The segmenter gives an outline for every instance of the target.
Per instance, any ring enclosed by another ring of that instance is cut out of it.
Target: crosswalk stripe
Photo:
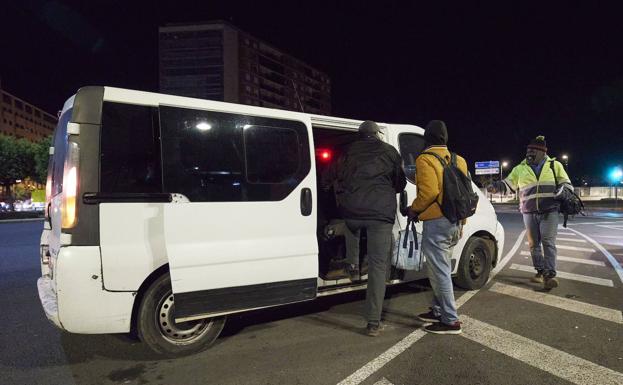
[[[590,304],[545,293],[497,282],[488,289],[497,293],[506,295],[521,299],[530,301],[589,316],[620,324],[623,324],[623,315],[621,311]]]
[[[565,233],[559,232],[556,234],[566,236],[574,236],[577,234],[569,233]]]
[[[557,243],[556,247],[559,249],[562,249],[578,251],[591,252],[596,252],[596,250],[591,248],[587,248],[572,246],[562,245],[558,245]],[[525,241],[525,245],[529,245],[529,243]]]
[[[574,242],[583,243],[587,243],[587,241],[583,239],[579,239],[565,238],[557,238],[556,241],[561,241]]]
[[[577,274],[563,272],[557,271],[557,277],[572,280],[588,283],[604,286],[610,287],[614,287],[613,281],[608,279],[597,278],[595,277]],[[510,269],[528,272],[534,273],[535,269],[531,266],[516,264],[512,264]]]
[[[562,261],[563,261],[586,264],[605,267],[606,265],[604,262],[600,261],[589,260],[585,259],[569,257],[565,256],[557,255],[556,259]],[[521,250],[520,255],[531,256],[530,252],[526,251],[522,251]]]
[[[491,349],[535,367],[563,379],[578,385],[591,385],[595,384],[606,385],[619,385],[623,383],[623,374],[602,366],[527,338],[461,314],[463,332],[461,336]]]
[[[599,238],[607,238],[620,239],[622,238],[621,235],[616,236],[604,235],[593,235],[594,237]]]
[[[596,248],[600,250],[602,254],[606,257],[611,264],[618,276],[621,282],[623,282],[623,267],[620,262],[618,262],[610,252],[599,243],[587,235],[576,230],[571,229],[571,231],[575,232],[583,237],[593,244]]]

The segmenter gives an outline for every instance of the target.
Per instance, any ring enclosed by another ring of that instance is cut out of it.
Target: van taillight
[[[63,175],[62,202],[61,212],[62,216],[62,228],[70,228],[75,227],[77,215],[77,197],[79,185],[78,180],[79,154],[79,148],[77,143],[73,142],[68,143]]]

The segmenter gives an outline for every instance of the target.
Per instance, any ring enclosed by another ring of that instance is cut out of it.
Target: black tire
[[[137,322],[138,333],[141,340],[157,353],[171,357],[178,357],[196,353],[206,349],[216,340],[224,326],[226,317],[208,318],[176,324],[173,317],[174,311],[174,303],[170,280],[170,275],[166,273],[153,282],[144,295],[138,311]]]
[[[456,284],[464,289],[473,290],[481,288],[488,281],[492,266],[492,253],[488,244],[483,238],[473,237],[467,241],[460,259],[456,279]]]

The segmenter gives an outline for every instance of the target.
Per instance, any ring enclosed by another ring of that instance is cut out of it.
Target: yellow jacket
[[[443,217],[440,206],[443,195],[443,167],[440,161],[432,155],[422,154],[416,160],[416,173],[415,178],[417,190],[417,196],[411,206],[412,210],[417,213],[420,220],[431,220]],[[423,152],[432,152],[438,154],[449,162],[451,154],[446,146],[439,145],[435,145],[426,148]],[[467,167],[465,159],[457,155],[456,160],[458,168],[467,176]]]

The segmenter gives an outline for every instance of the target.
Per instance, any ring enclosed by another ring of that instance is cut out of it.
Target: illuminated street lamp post
[[[610,179],[612,183],[612,188],[614,189],[615,207],[616,208],[618,204],[618,185],[623,177],[623,170],[619,167],[615,167],[610,173]]]
[[[503,181],[503,169],[507,167],[508,166],[508,162],[504,161],[503,160],[500,164],[500,182]],[[502,194],[503,196],[502,190],[500,190],[500,203],[502,203]]]
[[[568,171],[568,160],[569,158],[567,154],[564,154],[560,157],[562,158],[565,169]]]

